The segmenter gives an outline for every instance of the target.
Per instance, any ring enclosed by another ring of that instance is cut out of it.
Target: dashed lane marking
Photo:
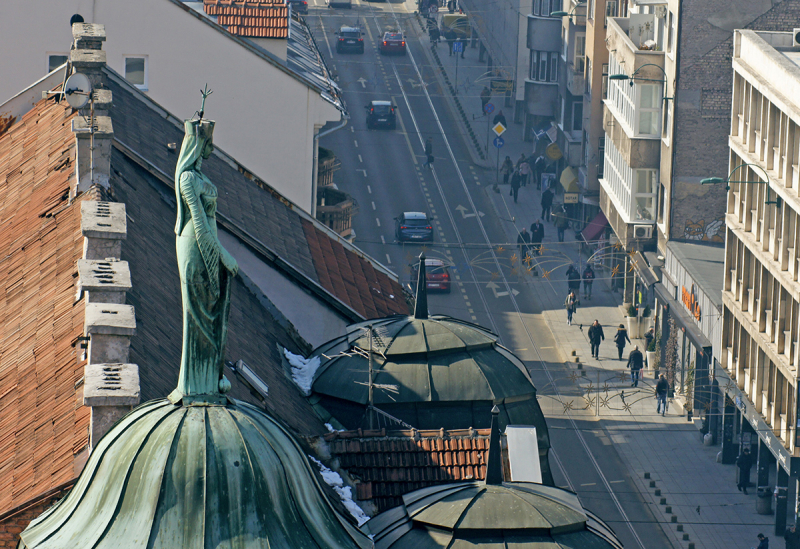
[[[358,141],[356,140],[354,140],[354,144],[357,149],[358,147]],[[352,125],[351,128],[352,130]]]
[[[369,185],[367,185],[367,189],[369,194],[373,193],[372,192],[371,189],[371,186]]]
[[[373,210],[376,210],[376,206],[373,200],[371,203]]]
[[[386,255],[388,265],[389,264],[391,264],[391,259],[388,253]]]
[[[383,235],[380,235],[381,242],[385,245],[385,239]]]
[[[363,163],[363,160],[360,154],[358,155],[359,161],[359,162]]]
[[[376,223],[379,228],[381,225],[379,218],[376,218]]]

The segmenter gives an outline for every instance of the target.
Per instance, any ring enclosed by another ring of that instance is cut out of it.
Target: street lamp
[[[552,11],[550,14],[551,17],[568,17],[572,23],[572,17],[577,17],[580,15],[576,13],[576,9],[580,6],[586,4],[586,1],[581,1],[576,4],[569,12],[565,11]]]
[[[630,86],[634,86],[634,80],[637,79],[642,81],[659,82],[663,85],[666,92],[667,80],[667,74],[661,66],[651,63],[644,64],[634,71],[632,75],[628,75],[623,73],[609,75],[609,80],[630,80]],[[645,67],[652,66],[658,68],[664,75],[664,79],[652,79],[637,77],[637,73],[644,68]],[[675,97],[664,97],[663,100],[673,100]]]
[[[767,194],[765,204],[774,204],[779,208],[781,204],[780,195],[774,200],[770,200],[770,188],[769,184],[770,180],[768,175],[764,169],[757,164],[749,163],[742,163],[734,168],[726,178],[714,177],[705,178],[701,179],[701,185],[725,183],[725,190],[730,192],[730,183],[749,184],[767,184]],[[753,181],[731,180],[732,175],[738,170],[744,167],[751,167],[759,169],[764,175],[766,181]]]

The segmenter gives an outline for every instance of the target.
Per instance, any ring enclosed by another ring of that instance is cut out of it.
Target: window
[[[655,201],[657,170],[640,169],[634,171],[636,180],[635,181],[636,209],[635,220],[652,221],[655,217]]]
[[[659,135],[660,112],[661,94],[659,85],[646,84],[642,84],[637,86],[639,87],[639,115],[638,134],[643,135]]]
[[[663,116],[662,133],[662,137],[669,140],[671,128],[671,102],[666,102],[665,100],[663,107]]]
[[[599,137],[598,155],[597,175],[598,179],[604,178],[604,171],[605,149],[605,138],[606,140],[605,134]]]
[[[588,17],[591,20],[595,19],[594,18],[595,0],[589,0]]]
[[[584,80],[585,84],[585,88],[584,93],[590,95],[591,95],[592,70],[591,58],[587,56],[586,61],[585,78]]]
[[[572,104],[572,118],[571,131],[580,131],[582,128],[583,102],[579,100]]]
[[[576,35],[575,40],[574,68],[575,74],[583,74],[585,66],[585,42],[586,40],[584,32]]]
[[[671,53],[673,52],[674,36],[675,32],[675,24],[673,12],[669,10],[668,15],[668,26],[667,47],[667,51]]]
[[[543,52],[532,50],[530,60],[530,71],[529,76],[530,80],[544,82],[557,82],[558,72],[558,62],[559,52]]]
[[[617,17],[617,0],[606,0],[605,20],[605,24],[607,27],[607,21],[609,17]]]
[[[68,58],[68,54],[64,53],[49,53],[48,56],[48,63],[47,72],[49,73],[55,70],[62,65],[67,62]]]
[[[602,99],[607,99],[608,95],[608,88],[609,64],[605,62],[602,66]]]
[[[560,0],[534,0],[532,9],[535,16],[549,17],[552,11],[557,11],[561,10]]]
[[[558,99],[558,103],[560,106],[559,115],[558,120],[559,118],[559,124],[562,129],[564,128],[565,110],[566,110],[565,103],[565,98],[559,94]]]
[[[144,90],[148,89],[147,72],[147,57],[143,56],[124,56],[125,70],[125,78],[132,84],[138,88]]]
[[[658,217],[657,220],[659,224],[665,224],[666,210],[665,191],[665,187],[662,183],[659,186],[658,213]]]

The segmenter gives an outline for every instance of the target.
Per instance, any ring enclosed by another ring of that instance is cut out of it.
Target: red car
[[[379,49],[381,54],[398,53],[402,55],[406,55],[406,42],[402,33],[393,31],[387,31],[384,35]]]
[[[437,290],[442,292],[449,293],[451,289],[450,273],[449,268],[442,260],[431,258],[425,259],[426,271],[426,284],[428,290]],[[418,263],[412,267],[412,287],[416,288],[416,284],[418,277]]]

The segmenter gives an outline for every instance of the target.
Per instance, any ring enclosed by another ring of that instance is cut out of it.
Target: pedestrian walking
[[[454,56],[454,46],[457,36],[454,30],[448,27],[445,27],[444,35],[448,45],[449,56]]]
[[[516,162],[516,167],[519,168],[522,163],[526,161],[526,158],[524,153],[521,153],[520,157]]]
[[[753,464],[753,459],[751,455],[749,446],[745,446],[742,452],[737,458],[735,463],[739,471],[739,478],[737,486],[738,490],[747,495],[747,488],[750,482],[750,470]]]
[[[536,180],[536,184],[537,190],[541,190],[541,178],[546,166],[546,161],[544,157],[540,155],[536,160],[533,165],[533,169],[534,177]]]
[[[531,242],[531,235],[524,226],[518,234],[517,242],[519,249],[519,254],[521,262],[529,253],[529,246]]]
[[[668,402],[667,400],[669,388],[669,383],[664,374],[661,374],[656,385],[657,412],[664,416],[667,410]]]
[[[493,119],[493,125],[500,123],[504,126],[508,126],[507,122],[502,110],[499,110],[498,112]]]
[[[500,172],[503,176],[503,184],[507,184],[509,182],[509,178],[514,169],[513,162],[510,158],[511,157],[507,155],[500,169]]]
[[[631,371],[631,387],[638,387],[639,377],[640,372],[644,364],[643,354],[639,349],[638,345],[635,345],[629,356],[628,363],[628,367]]]
[[[645,333],[644,337],[646,342],[645,345],[645,351],[651,352],[655,352],[655,347],[653,344],[655,337],[655,330],[653,326]],[[645,363],[648,367],[652,367],[650,366],[646,359]]]
[[[521,184],[523,187],[527,185],[529,181],[531,169],[527,159],[525,159],[520,163],[519,168],[521,176]]]
[[[543,192],[541,197],[542,217],[545,221],[550,221],[551,209],[554,196],[552,189],[548,189]]]
[[[758,541],[759,539],[759,545],[754,549],[769,549],[769,538],[765,537],[763,534],[759,533],[757,537]]]
[[[577,296],[574,291],[570,290],[565,301],[565,306],[567,313],[567,325],[571,325],[573,316],[577,308],[579,301]]]
[[[588,331],[588,335],[591,347],[592,356],[599,360],[599,347],[602,340],[604,340],[604,333],[602,327],[597,319],[596,319],[590,327]]]
[[[513,195],[514,203],[517,203],[519,189],[520,187],[520,175],[518,169],[515,168],[511,178],[510,187],[511,185],[510,194],[512,197]]]
[[[614,337],[614,341],[617,347],[618,351],[618,359],[621,360],[623,359],[623,353],[626,342],[629,343],[631,342],[628,336],[627,330],[625,329],[624,324],[620,324],[617,332]]]
[[[485,107],[489,102],[491,98],[491,91],[488,87],[484,86],[483,90],[481,91],[480,96],[482,104],[482,112],[485,112]]]
[[[433,151],[432,138],[428,137],[425,143],[424,152],[426,156],[426,162],[422,165],[432,170],[432,165],[434,161]]]
[[[564,242],[565,231],[568,225],[568,219],[566,213],[562,205],[556,212],[553,216],[553,222],[557,230],[558,238],[559,242]]]
[[[581,276],[577,268],[572,264],[568,269],[566,275],[567,275],[568,285],[569,290],[575,292],[577,296],[579,292],[581,283]]]
[[[544,236],[544,226],[538,218],[531,226],[530,230],[531,240],[533,251],[535,255],[541,255],[541,249]]]
[[[786,549],[800,549],[800,530],[797,529],[795,525],[791,525],[790,527],[786,529],[784,536],[785,544]]]
[[[430,40],[432,47],[437,47],[440,39],[440,32],[435,19],[429,17],[428,22],[428,29]]]
[[[591,266],[587,264],[582,276],[584,298],[591,301],[592,295],[592,290],[593,282],[595,278],[595,274]]]

